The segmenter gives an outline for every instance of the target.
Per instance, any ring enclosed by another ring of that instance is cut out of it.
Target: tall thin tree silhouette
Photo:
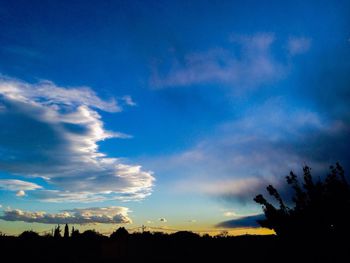
[[[69,238],[69,229],[68,224],[66,224],[64,230],[64,238]]]

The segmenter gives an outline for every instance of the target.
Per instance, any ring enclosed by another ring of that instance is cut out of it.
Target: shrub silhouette
[[[19,238],[24,239],[38,239],[40,237],[38,233],[35,232],[30,230],[31,231],[26,231],[22,232],[19,236]]]
[[[325,239],[325,238],[345,236],[349,234],[348,226],[350,218],[350,189],[345,177],[343,168],[337,162],[336,166],[330,166],[330,172],[323,181],[319,178],[316,182],[312,179],[311,168],[307,166],[303,166],[303,180],[300,182],[297,176],[292,171],[286,178],[287,183],[292,189],[294,193],[291,202],[295,204],[292,208],[287,205],[288,203],[284,201],[277,190],[271,184],[267,188],[268,193],[278,202],[278,207],[276,207],[265,199],[263,195],[259,194],[253,199],[258,203],[262,205],[266,219],[257,221],[261,226],[274,230],[278,236],[287,238],[300,237],[308,237]]]

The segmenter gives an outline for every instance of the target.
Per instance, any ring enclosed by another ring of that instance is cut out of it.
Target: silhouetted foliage
[[[54,233],[54,238],[61,238],[62,236],[61,235],[61,231],[60,226],[59,224],[56,228],[55,226]]]
[[[104,238],[106,238],[106,237],[94,230],[87,230],[85,231],[79,235],[81,239],[90,240],[100,240]]]
[[[73,238],[77,238],[80,234],[79,230],[74,228],[74,226],[72,227],[71,236]]]
[[[38,239],[40,237],[39,234],[33,231],[26,231],[22,232],[19,236],[19,238],[24,239]]]
[[[127,230],[123,227],[120,227],[110,235],[111,240],[112,239],[119,240],[123,240],[127,239],[127,238],[129,234]]]
[[[307,166],[303,166],[303,180],[299,181],[298,177],[292,172],[286,178],[287,183],[293,190],[294,194],[292,198],[293,207],[289,207],[285,201],[283,201],[278,191],[271,184],[267,188],[268,193],[278,201],[278,207],[276,207],[265,199],[261,194],[257,195],[254,200],[258,203],[262,205],[266,219],[258,221],[262,227],[273,229],[277,235],[286,238],[291,238],[295,237],[304,238],[312,238],[315,240],[323,240],[329,238],[341,237],[349,234],[350,212],[350,189],[345,177],[343,168],[337,162],[336,166],[330,166],[330,172],[323,181],[319,178],[315,181],[312,177],[311,172],[311,168]]]
[[[64,238],[69,238],[69,229],[68,224],[66,224],[64,230]]]

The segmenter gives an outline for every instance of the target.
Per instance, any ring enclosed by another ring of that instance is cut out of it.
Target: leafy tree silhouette
[[[68,224],[66,224],[64,230],[64,238],[69,238],[69,229]]]
[[[112,239],[119,240],[123,240],[127,239],[129,234],[127,230],[123,227],[120,227],[110,235],[111,240]]]
[[[287,202],[284,201],[277,190],[271,184],[267,188],[268,193],[277,200],[279,207],[276,207],[265,199],[263,195],[259,194],[253,199],[262,206],[266,219],[257,221],[261,226],[274,230],[278,236],[287,238],[300,237],[321,238],[321,239],[334,237],[337,238],[349,235],[350,205],[350,189],[345,177],[343,168],[337,162],[335,166],[330,166],[330,172],[324,180],[318,179],[315,183],[311,174],[311,168],[307,166],[303,166],[303,179],[301,183],[297,177],[292,171],[286,180],[293,190],[294,194],[292,198],[292,203],[294,203],[294,207],[287,206]]]
[[[24,239],[38,239],[40,237],[39,234],[31,230],[30,231],[26,231],[22,232],[19,236],[19,238]]]

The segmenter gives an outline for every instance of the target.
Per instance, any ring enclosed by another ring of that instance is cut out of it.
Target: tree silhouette
[[[113,232],[110,236],[111,239],[122,240],[128,239],[127,238],[129,234],[127,230],[123,227],[119,227],[116,231]]]
[[[64,238],[69,238],[69,229],[68,224],[66,224],[64,230]]]
[[[60,226],[59,224],[56,228],[55,226],[54,233],[54,238],[61,238],[61,231]]]
[[[292,188],[293,192],[292,202],[293,208],[287,205],[289,202],[284,201],[277,190],[271,184],[267,188],[268,193],[278,202],[278,208],[266,200],[263,195],[259,194],[253,199],[258,203],[262,205],[266,219],[257,221],[263,227],[273,229],[278,236],[291,238],[292,237],[317,237],[324,238],[345,236],[349,234],[348,226],[350,218],[350,189],[345,177],[343,168],[337,162],[335,166],[330,166],[330,172],[323,181],[319,178],[316,182],[312,179],[311,168],[307,166],[303,166],[303,180],[300,182],[297,176],[292,171],[286,178],[287,184]]]
[[[77,238],[80,234],[79,230],[74,228],[74,226],[72,227],[71,236],[73,238]]]

